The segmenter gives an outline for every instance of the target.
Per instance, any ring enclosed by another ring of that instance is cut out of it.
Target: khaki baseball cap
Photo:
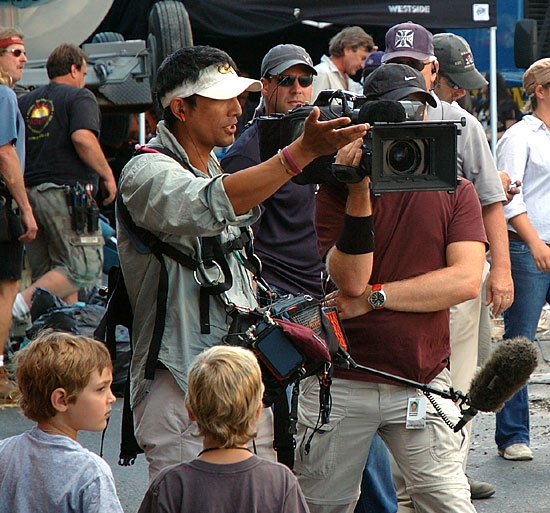
[[[550,83],[550,58],[543,58],[532,64],[523,75],[523,85],[527,95],[532,95],[537,85],[545,85]]]

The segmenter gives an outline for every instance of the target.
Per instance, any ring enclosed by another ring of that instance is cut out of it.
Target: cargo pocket
[[[338,428],[347,413],[346,407],[347,400],[339,393],[338,404],[333,403],[330,418],[330,422],[321,426],[318,425],[319,411],[319,388],[317,377],[313,376],[304,380],[299,400],[298,429],[295,464],[295,471],[298,475],[302,475],[314,478],[326,478],[332,474],[338,463],[338,455],[341,454],[342,446],[349,443]]]
[[[97,235],[92,234],[80,235],[73,233],[70,239],[70,254],[71,263],[70,267],[72,278],[82,286],[88,286],[90,281],[94,281],[101,275],[103,260],[103,252],[102,254],[103,240],[102,236],[99,231]]]
[[[443,414],[451,423],[455,424],[458,422],[460,413],[458,408],[455,403],[450,400],[431,394],[437,405],[437,410],[429,399],[426,406],[427,421],[427,429],[429,430],[430,446],[430,452],[434,461],[442,462],[455,461],[462,462],[465,452],[468,448],[467,442],[468,438],[467,433],[465,428],[455,433],[452,428],[446,424],[441,415]],[[438,389],[447,389],[449,388],[445,381],[440,383],[437,378],[429,384]],[[448,373],[446,369],[443,373]]]

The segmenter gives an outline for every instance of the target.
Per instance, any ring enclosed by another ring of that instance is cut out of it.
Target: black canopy
[[[212,36],[220,38],[235,37],[248,38],[286,29],[306,20],[330,23],[343,26],[350,25],[390,27],[395,24],[410,20],[428,27],[442,30],[448,28],[481,28],[496,25],[496,0],[404,0],[400,1],[374,0],[181,0],[189,14],[194,33],[199,36]],[[123,33],[128,38],[147,38],[147,13],[156,0],[114,0],[111,10],[97,31],[114,31]]]
[[[259,65],[263,56],[272,46],[282,43],[292,43],[300,45],[307,49],[314,61],[318,62],[322,54],[327,52],[329,39],[345,26],[360,25],[373,36],[376,44],[383,50],[385,33],[392,25],[410,20],[423,25],[434,33],[454,28],[485,28],[496,24],[496,0],[404,0],[395,2],[383,0],[180,0],[188,10],[195,44],[208,44],[225,50],[233,57],[240,68],[255,76],[259,73]],[[121,33],[127,39],[146,39],[148,31],[147,21],[150,8],[157,0],[114,0],[112,7],[96,32],[112,31]],[[305,20],[333,24],[323,29],[303,24]]]
[[[496,1],[462,0],[413,0],[397,1],[375,0],[241,0],[232,2],[225,0],[187,0],[183,2],[187,9],[194,27],[212,34],[237,37],[250,37],[284,29],[306,20],[331,23],[339,25],[389,26],[409,20],[431,28],[481,28],[496,25]]]

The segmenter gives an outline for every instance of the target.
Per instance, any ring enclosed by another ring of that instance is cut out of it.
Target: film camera
[[[374,194],[393,192],[432,190],[455,191],[457,184],[457,136],[459,132],[459,124],[465,125],[464,117],[460,122],[448,121],[423,121],[424,103],[411,100],[398,101],[388,100],[374,100],[342,90],[320,92],[315,104],[321,109],[321,120],[328,120],[343,116],[351,117],[352,123],[371,123],[371,128],[363,139],[361,161],[359,167],[343,166],[334,164],[335,155],[320,157],[304,168],[304,172],[293,179],[298,184],[334,182],[355,183],[367,176],[371,176],[371,188]],[[303,132],[304,122],[313,107],[305,105],[294,109],[283,115],[277,114],[258,118],[261,159],[265,160],[274,155],[278,149],[289,144]]]

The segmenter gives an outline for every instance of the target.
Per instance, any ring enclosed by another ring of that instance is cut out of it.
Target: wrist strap
[[[374,247],[373,216],[359,217],[351,216],[346,214],[344,220],[344,224],[339,237],[336,243],[336,248],[344,253],[353,255],[369,253],[374,251]]]

